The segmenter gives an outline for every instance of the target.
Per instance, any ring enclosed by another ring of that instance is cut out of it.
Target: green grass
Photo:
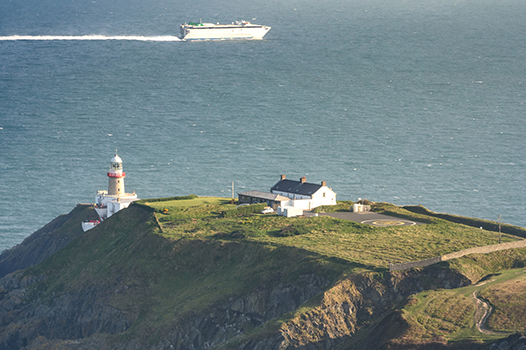
[[[197,197],[192,199],[167,200],[163,201],[153,201],[143,200],[142,203],[160,211],[166,208],[167,209],[185,208],[201,206],[207,206],[226,205],[230,203],[231,199],[226,198],[214,197]],[[236,207],[233,204],[232,207]]]
[[[413,296],[402,310],[403,316],[410,325],[405,336],[418,343],[433,340],[440,340],[452,343],[469,341],[490,341],[501,338],[507,334],[488,334],[480,333],[476,327],[475,316],[477,305],[473,297],[474,291],[491,302],[495,308],[495,313],[490,317],[488,326],[492,330],[502,332],[524,332],[526,322],[525,303],[526,269],[514,269],[512,270],[504,270],[495,275],[489,275],[485,281],[462,288],[446,290],[426,291]]]
[[[499,226],[498,222],[474,218],[442,213],[435,213],[420,205],[418,206],[405,206],[397,210],[409,211],[416,214],[421,214],[428,217],[445,219],[451,222],[462,224],[478,228],[482,227],[486,230],[497,232],[499,231]],[[501,222],[500,229],[503,233],[506,233],[520,237],[526,238],[526,228],[510,225]]]
[[[198,313],[218,304],[226,303],[230,298],[245,295],[256,289],[271,289],[283,283],[302,283],[301,275],[316,274],[333,282],[349,266],[341,261],[330,261],[316,253],[291,247],[263,244],[254,241],[242,242],[237,239],[219,239],[197,232],[178,236],[164,235],[157,227],[157,221],[152,211],[144,210],[142,204],[133,206],[116,214],[102,224],[84,234],[61,251],[40,264],[26,271],[28,275],[46,275],[45,281],[33,286],[31,295],[46,303],[52,303],[57,295],[98,285],[111,286],[108,291],[109,304],[124,312],[134,322],[129,332],[134,332],[142,338],[149,338],[153,344],[162,334],[162,330],[171,328],[188,313]],[[158,213],[159,221],[166,219],[185,222],[187,217],[191,226],[193,222],[221,224],[221,212],[234,208],[223,199],[210,199],[200,198],[186,201],[188,206],[179,206],[182,201],[154,203],[156,209],[170,207],[168,214]],[[248,220],[244,218],[232,218],[227,221]],[[224,227],[226,233],[230,233],[232,227]],[[166,221],[169,226],[174,221]],[[159,331],[152,331],[152,326]]]
[[[287,218],[273,215],[250,214],[224,218],[225,212],[234,208],[226,199],[199,198],[188,201],[175,201],[172,207],[170,201],[162,204],[155,203],[151,205],[157,210],[156,214],[163,228],[164,236],[174,240],[183,238],[202,239],[238,239],[270,245],[280,245],[302,249],[326,256],[339,258],[372,269],[387,268],[390,263],[398,263],[429,258],[463,249],[497,243],[498,237],[492,232],[450,222],[440,219],[426,217],[399,209],[399,214],[414,220],[427,221],[428,225],[421,225],[398,227],[374,227],[349,221],[329,217],[297,218]],[[295,227],[295,231],[303,234],[285,234],[290,226]],[[504,235],[503,241],[515,240],[514,236]],[[167,215],[158,211],[162,208],[168,208]],[[392,206],[390,213],[398,207]]]
[[[503,332],[526,332],[526,269],[518,269],[504,272],[497,276],[493,276],[489,281],[495,280],[494,282],[488,283],[486,287],[481,289],[480,296],[489,302],[495,308],[487,323],[492,330]]]
[[[470,279],[475,284],[485,276],[499,272],[501,270],[520,268],[524,267],[526,262],[526,248],[522,248],[520,249],[515,249],[505,250],[488,254],[472,254],[461,258],[448,261],[449,266],[453,269],[458,271]]]
[[[302,283],[301,275],[312,274],[326,277],[330,287],[342,276],[353,273],[387,272],[388,264],[429,258],[471,247],[497,243],[495,233],[404,210],[399,207],[383,204],[375,209],[428,223],[424,225],[393,227],[375,227],[324,216],[291,218],[238,211],[229,198],[202,197],[188,199],[176,197],[160,200],[145,200],[119,212],[92,230],[88,231],[49,259],[25,272],[32,275],[46,274],[45,281],[33,285],[33,295],[50,304],[56,295],[97,285],[106,287],[109,304],[124,312],[133,324],[127,333],[137,335],[153,344],[189,314],[205,312],[253,291],[271,289],[284,283]],[[464,292],[440,291],[415,296],[416,302],[403,310],[418,339],[439,339],[450,341],[461,339],[475,339],[478,335],[472,333],[470,301]],[[512,267],[525,262],[523,250],[513,250],[481,256],[470,256],[448,262],[449,266],[476,280],[505,266]],[[282,323],[293,322],[318,305],[319,299],[313,299],[302,308],[253,331],[247,333],[259,334],[277,329]],[[496,291],[488,297],[504,308],[514,306],[500,301],[502,293]],[[515,240],[512,235],[503,235],[503,241]],[[340,203],[341,210],[350,204]],[[456,305],[456,310],[447,310]]]

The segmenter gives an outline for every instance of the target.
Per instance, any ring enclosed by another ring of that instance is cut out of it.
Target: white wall
[[[318,191],[311,196],[301,195],[297,195],[286,192],[278,191],[273,191],[273,193],[280,194],[287,197],[291,198],[291,201],[282,202],[280,206],[290,206],[303,209],[305,210],[309,210],[322,205],[336,205],[336,193],[326,186],[322,186]],[[325,193],[325,196],[322,195]]]
[[[290,202],[292,202],[292,206],[296,208],[300,208],[304,210],[309,210],[314,208],[313,205],[313,203],[311,199],[297,199]]]
[[[317,192],[313,194],[312,198],[313,202],[313,207],[317,207],[323,205],[335,205],[336,203],[336,193],[326,186],[322,186]],[[325,194],[325,196],[322,195]]]

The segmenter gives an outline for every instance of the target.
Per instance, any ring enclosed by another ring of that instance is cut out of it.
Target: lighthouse
[[[123,172],[122,159],[116,154],[111,160],[111,164],[110,169],[107,175],[109,179],[108,191],[108,195],[115,196],[120,196],[125,194],[124,185],[125,172]]]
[[[135,191],[132,193],[125,193],[124,179],[126,175],[123,169],[123,163],[121,158],[116,153],[110,163],[110,168],[107,173],[108,179],[108,190],[98,190],[93,206],[99,216],[99,220],[94,220],[83,222],[82,225],[83,230],[86,231],[94,227],[104,220],[110,217],[118,211],[128,207],[132,202],[138,199]]]

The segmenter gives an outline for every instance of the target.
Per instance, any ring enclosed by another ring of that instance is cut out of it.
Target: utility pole
[[[501,216],[500,214],[498,218],[499,226],[499,244],[501,244]]]
[[[232,199],[234,199],[234,181],[232,181]]]

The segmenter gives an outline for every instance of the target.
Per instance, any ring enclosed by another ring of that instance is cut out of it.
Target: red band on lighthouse
[[[107,175],[108,177],[119,178],[124,178],[125,176],[125,172],[124,172],[117,174],[119,173],[114,173],[108,172]]]

